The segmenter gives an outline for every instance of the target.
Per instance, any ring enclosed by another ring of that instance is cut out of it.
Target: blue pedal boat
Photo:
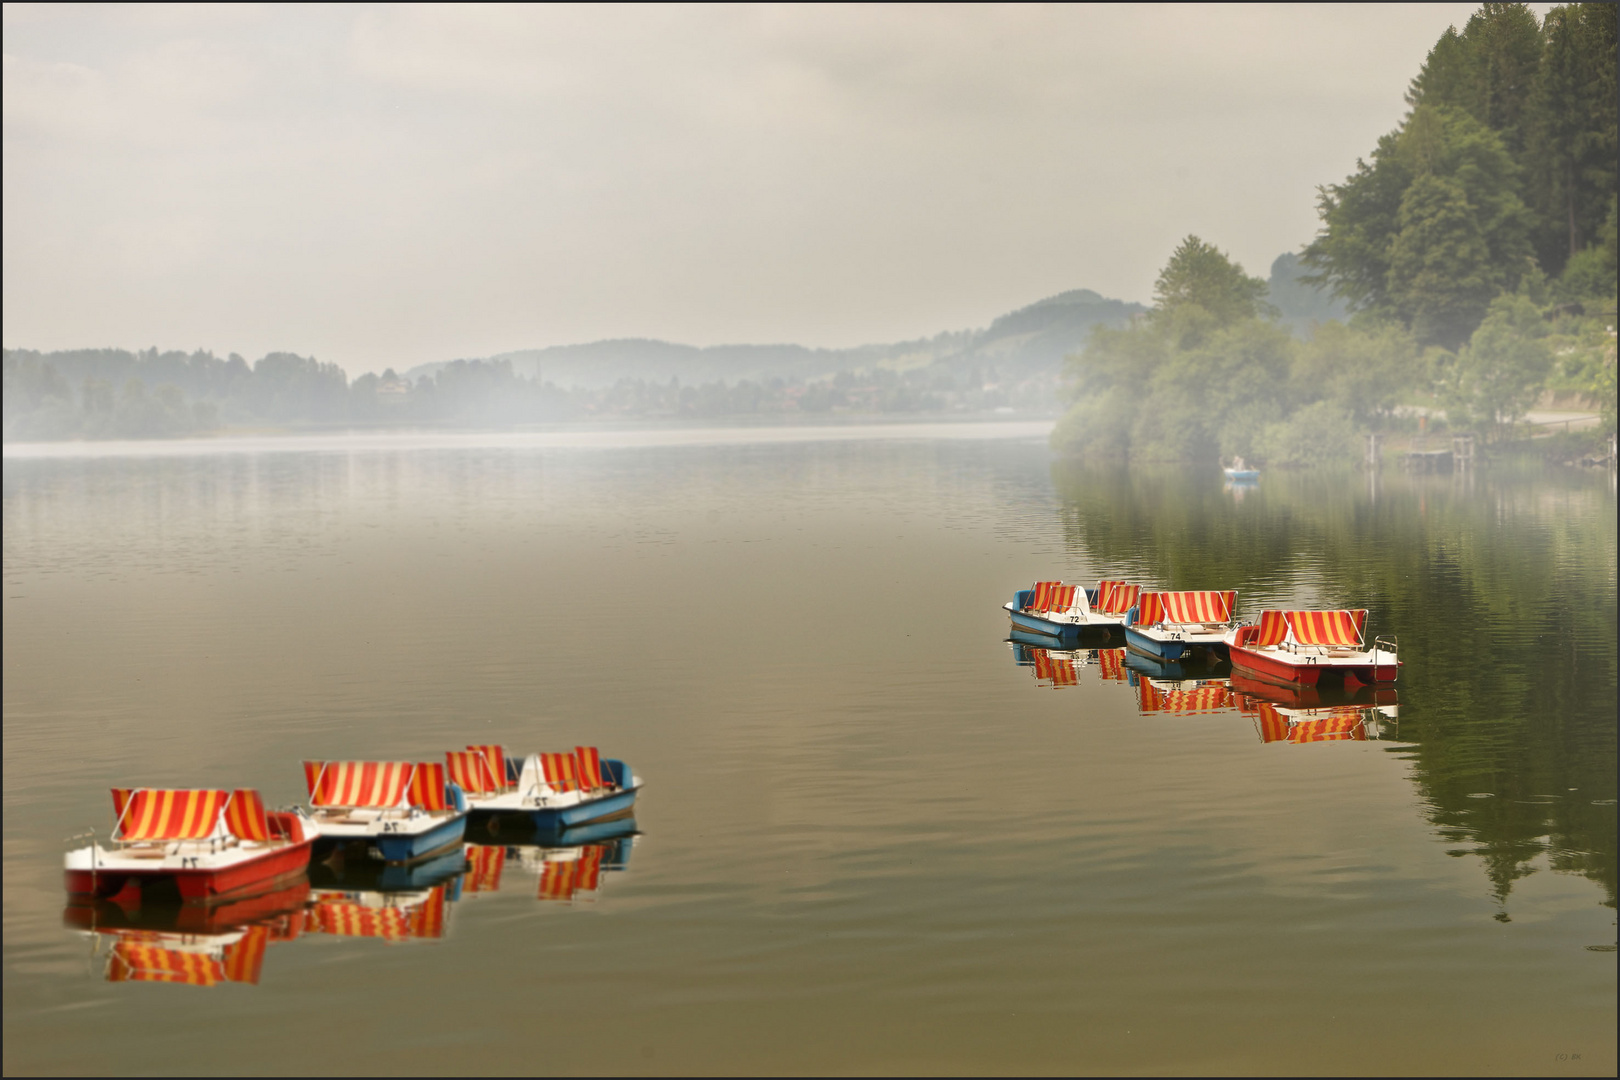
[[[1125,614],[1135,602],[1140,588],[1120,581],[1102,580],[1094,590],[1053,581],[1036,582],[1030,589],[1018,590],[1013,600],[1003,605],[1014,630],[1061,639],[1075,638],[1087,630],[1122,627]]]
[[[445,766],[435,762],[305,761],[304,766],[310,801],[309,809],[299,808],[307,831],[319,837],[318,848],[338,844],[361,844],[372,858],[391,863],[410,863],[461,845],[469,812],[468,801],[462,787],[448,780]]]
[[[1125,619],[1125,632],[1128,648],[1166,662],[1183,660],[1196,651],[1225,657],[1227,650],[1226,636],[1235,625],[1236,591],[1180,591],[1176,592],[1143,592]]]
[[[623,760],[602,758],[595,747],[576,747],[574,753],[532,753],[519,758],[508,755],[501,746],[484,745],[446,754],[450,775],[468,790],[468,805],[479,816],[525,814],[537,830],[559,830],[630,814],[643,783]]]

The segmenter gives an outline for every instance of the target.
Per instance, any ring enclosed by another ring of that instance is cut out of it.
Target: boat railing
[[[1398,656],[1398,636],[1393,634],[1375,636],[1374,647],[1375,654],[1381,651],[1388,652],[1392,658]]]

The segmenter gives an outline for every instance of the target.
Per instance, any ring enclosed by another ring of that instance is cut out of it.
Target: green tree
[[[1616,7],[1611,4],[1577,4],[1551,8],[1544,24],[1545,47],[1531,102],[1528,140],[1526,201],[1536,210],[1536,252],[1544,267],[1554,274],[1594,240],[1616,189],[1617,88],[1616,83]]]
[[[1525,295],[1507,295],[1494,300],[1485,319],[1456,357],[1449,388],[1448,412],[1458,419],[1466,417],[1486,428],[1491,435],[1500,436],[1532,406],[1541,392],[1552,366],[1552,354],[1546,342],[1547,325],[1535,303]]]
[[[1486,241],[1462,187],[1453,180],[1426,174],[1413,183],[1403,197],[1399,218],[1400,230],[1391,240],[1388,280],[1391,307],[1407,321],[1417,339],[1455,348],[1479,322],[1501,283]]]
[[[1159,315],[1170,315],[1188,306],[1196,306],[1213,316],[1217,325],[1224,326],[1239,320],[1275,313],[1265,301],[1267,286],[1265,280],[1246,275],[1241,265],[1233,262],[1217,248],[1204,242],[1196,236],[1188,235],[1176,249],[1156,281],[1154,294]]]
[[[1293,371],[1295,399],[1303,402],[1326,401],[1336,404],[1357,426],[1370,427],[1387,418],[1404,393],[1423,379],[1424,372],[1416,342],[1399,324],[1388,323],[1354,327],[1331,321],[1318,327],[1312,339],[1300,347]]]
[[[1529,257],[1529,215],[1516,191],[1520,173],[1499,137],[1460,108],[1420,102],[1399,131],[1381,140],[1371,165],[1362,162],[1346,183],[1322,189],[1318,200],[1324,226],[1304,255],[1315,272],[1308,280],[1328,283],[1357,307],[1404,320],[1421,341],[1456,345],[1467,338],[1495,294],[1516,287]]]

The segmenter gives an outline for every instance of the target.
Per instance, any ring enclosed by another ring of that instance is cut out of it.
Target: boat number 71
[[[181,864],[182,868],[197,868],[199,864],[199,857],[193,856],[191,857],[181,857]]]

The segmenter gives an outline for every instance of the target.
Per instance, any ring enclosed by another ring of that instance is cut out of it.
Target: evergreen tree
[[[1610,4],[1581,4],[1552,8],[1544,25],[1545,49],[1532,100],[1526,198],[1536,212],[1535,246],[1538,258],[1549,273],[1558,274],[1567,261],[1593,242],[1616,188],[1616,8]]]
[[[1175,250],[1156,282],[1154,295],[1159,313],[1169,314],[1189,306],[1196,306],[1214,318],[1216,325],[1225,326],[1239,320],[1274,313],[1264,299],[1268,287],[1264,280],[1246,275],[1240,265],[1232,262],[1217,248],[1190,234]]]

